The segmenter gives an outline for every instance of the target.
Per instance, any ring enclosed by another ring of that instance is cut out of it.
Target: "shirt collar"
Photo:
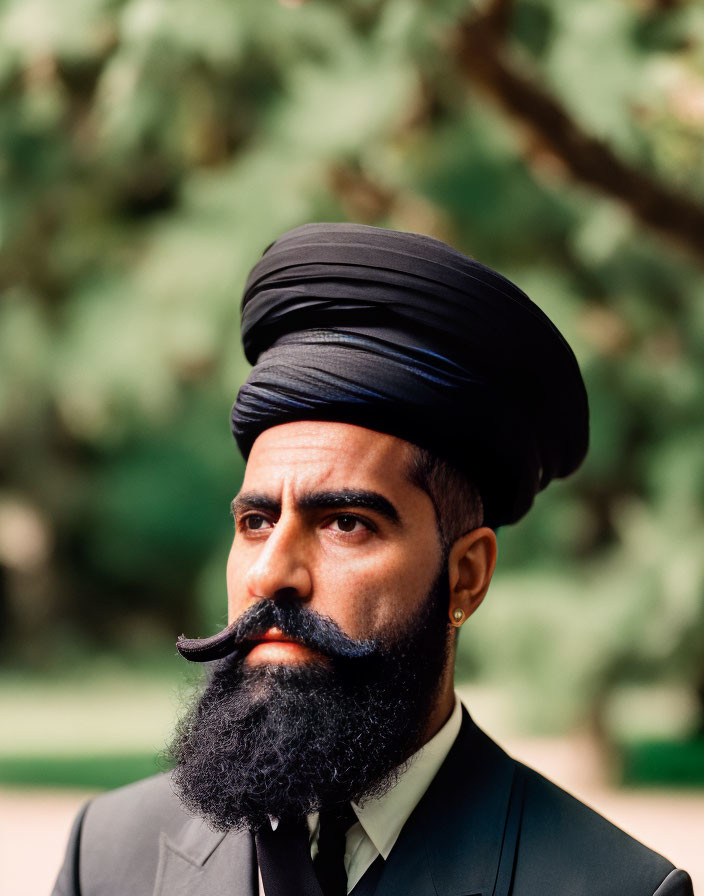
[[[361,826],[377,850],[386,860],[408,818],[422,797],[440,768],[451,748],[460,730],[462,717],[462,710],[459,698],[455,692],[454,708],[449,718],[433,737],[411,757],[400,775],[396,784],[383,796],[365,801],[362,806],[351,804]]]

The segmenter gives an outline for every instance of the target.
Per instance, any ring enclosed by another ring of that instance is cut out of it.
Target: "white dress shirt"
[[[442,765],[458,734],[461,726],[461,703],[456,693],[454,707],[449,719],[428,742],[411,757],[395,786],[381,797],[365,801],[362,806],[351,804],[358,821],[347,831],[344,861],[347,876],[347,889],[348,895],[380,854],[387,859],[404,825]],[[319,828],[318,813],[307,818],[311,834],[311,857],[316,857]],[[259,882],[260,896],[265,896],[260,875]]]

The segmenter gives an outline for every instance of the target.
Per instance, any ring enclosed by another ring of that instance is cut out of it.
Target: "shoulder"
[[[98,796],[89,803],[83,817],[80,835],[80,877],[83,891],[89,893],[112,893],[117,881],[121,891],[136,894],[151,892],[158,865],[164,836],[178,840],[193,819],[183,809],[171,786],[169,774],[160,774],[155,776]]]
[[[127,833],[135,835],[138,830],[143,834],[153,829],[157,832],[174,828],[178,830],[191,818],[183,809],[171,785],[171,776],[166,772],[96,796],[88,806],[83,826],[83,839],[109,832],[113,840],[116,834]]]
[[[521,830],[516,859],[515,894],[564,893],[576,896],[598,893],[619,896],[650,896],[675,872],[661,896],[692,893],[689,878],[682,872],[676,872],[672,863],[622,830],[595,811],[532,769],[516,762],[518,778],[524,781],[525,797]]]
[[[203,819],[185,811],[173,789],[170,774],[161,774],[98,796],[87,805],[77,818],[53,896],[150,896],[154,893],[223,893],[222,882],[228,882],[229,893],[251,896],[251,875],[253,859],[253,842],[251,836],[232,832],[228,835],[212,830]]]

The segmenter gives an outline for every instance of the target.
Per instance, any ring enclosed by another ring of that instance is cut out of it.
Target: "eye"
[[[248,531],[257,531],[268,528],[272,525],[269,520],[263,516],[258,514],[250,514],[242,519],[241,526]]]
[[[343,514],[334,518],[331,523],[333,530],[350,534],[363,531],[369,531],[371,527],[358,517],[350,514]]]

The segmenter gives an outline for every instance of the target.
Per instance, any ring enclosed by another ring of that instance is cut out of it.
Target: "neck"
[[[426,726],[424,730],[421,746],[425,745],[440,729],[448,720],[453,710],[455,701],[454,688],[453,663],[448,663],[445,670],[433,705],[430,709]]]

